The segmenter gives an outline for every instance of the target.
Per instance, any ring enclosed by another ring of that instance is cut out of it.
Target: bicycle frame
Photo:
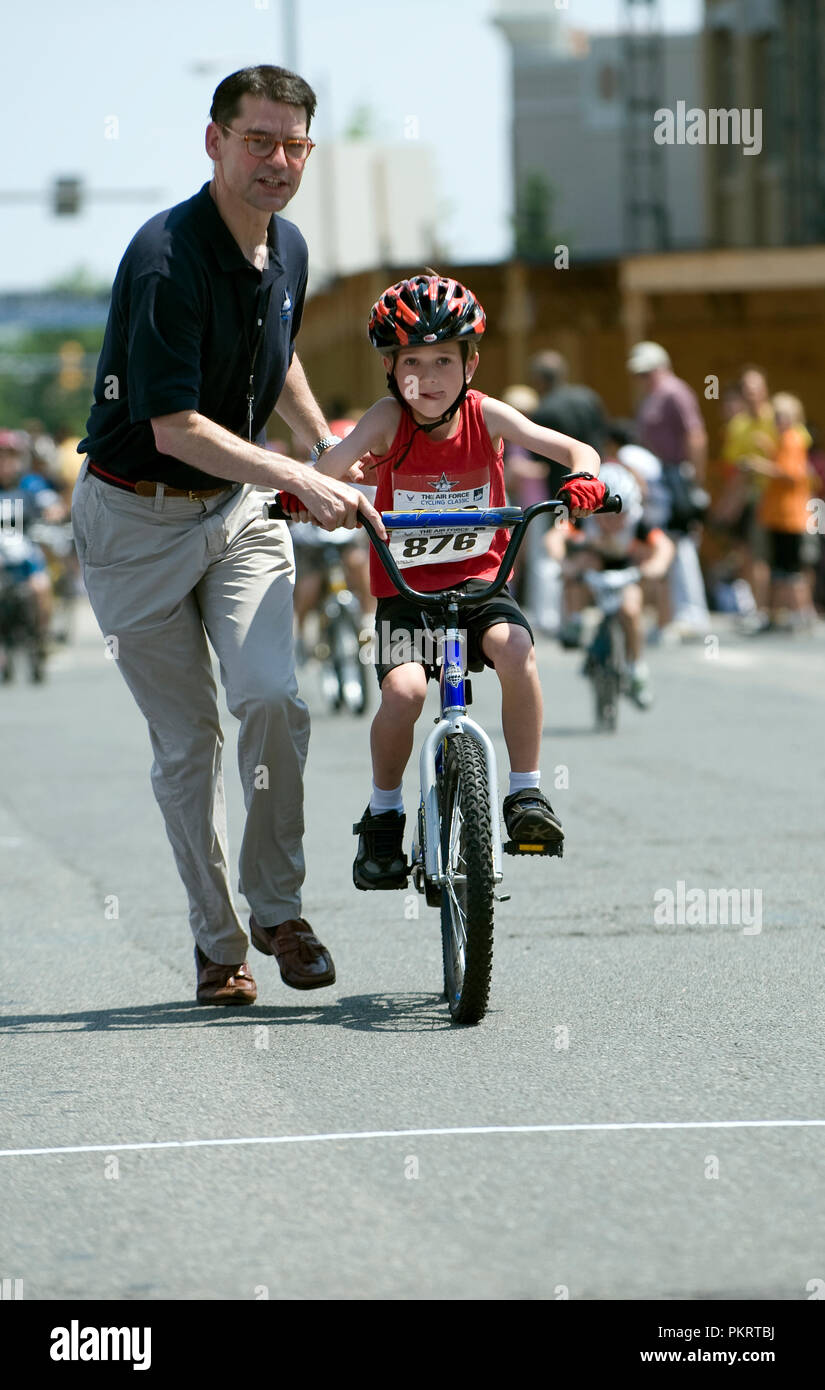
[[[433,888],[442,888],[446,881],[441,849],[437,756],[447,740],[459,733],[467,733],[480,745],[485,761],[492,805],[498,805],[497,761],[492,741],[483,728],[466,713],[464,644],[458,622],[461,609],[470,609],[503,590],[531,520],[543,513],[567,514],[566,504],[553,500],[535,504],[524,512],[518,507],[503,507],[486,511],[384,512],[381,517],[387,531],[433,528],[467,530],[514,528],[496,576],[484,589],[468,595],[452,589],[426,593],[412,589],[405,581],[386,543],[379,539],[369,521],[362,517],[362,523],[385,571],[399,593],[427,612],[447,615],[439,675],[441,716],[425,739],[418,759],[423,813],[423,844],[414,846],[423,856],[424,877]],[[494,883],[501,884],[503,847],[498,813],[491,814],[491,837]],[[619,510],[620,500],[611,498],[606,510]]]
[[[362,514],[358,517],[386,573],[397,592],[425,612],[447,616],[439,676],[442,714],[424,741],[419,760],[424,829],[423,860],[424,879],[434,888],[442,888],[446,881],[441,857],[440,808],[438,802],[438,759],[448,738],[466,732],[482,747],[492,803],[497,807],[498,787],[496,759],[492,743],[484,729],[467,715],[463,642],[458,620],[461,609],[470,609],[503,591],[531,520],[542,514],[567,515],[567,505],[563,501],[549,500],[535,504],[524,511],[519,507],[503,506],[495,509],[381,513],[385,530],[442,529],[465,531],[512,529],[512,534],[495,578],[481,590],[468,594],[452,589],[424,592],[411,588],[404,579],[386,542],[379,538],[369,520]],[[498,813],[491,814],[494,882],[502,881],[502,843]],[[264,516],[286,519],[279,503],[264,503]],[[600,511],[621,512],[621,497],[610,496]]]
[[[497,799],[497,765],[494,747],[487,732],[466,713],[463,640],[459,629],[448,627],[445,632],[444,652],[440,673],[441,717],[425,738],[419,757],[419,771],[424,823],[423,864],[425,875],[433,886],[442,887],[445,881],[441,855],[440,816],[436,759],[444,741],[460,733],[469,734],[480,744],[485,761],[491,798]],[[502,843],[498,816],[492,816],[492,848],[495,883],[502,882]],[[457,670],[459,677],[450,674]]]

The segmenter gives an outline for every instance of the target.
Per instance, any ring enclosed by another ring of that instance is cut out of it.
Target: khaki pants
[[[294,563],[288,527],[261,519],[263,493],[246,484],[200,502],[162,496],[146,499],[111,486],[88,473],[84,464],[73,492],[72,521],[83,578],[96,620],[148,725],[154,757],[150,778],[189,900],[190,925],[198,946],[215,963],[234,964],[245,960],[248,943],[232,901],[227,868],[226,820],[221,758],[223,742],[207,639],[217,655],[229,709],[241,721],[238,755],[247,815],[239,863],[239,884],[258,922],[267,928],[300,915],[303,877],[303,775],[309,736],[309,712],[298,697],[293,655],[292,610]]]

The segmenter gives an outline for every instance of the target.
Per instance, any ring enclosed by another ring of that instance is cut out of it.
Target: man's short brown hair
[[[259,65],[239,70],[224,79],[215,90],[210,113],[212,120],[218,124],[229,125],[238,113],[243,95],[261,97],[273,102],[298,106],[305,110],[307,132],[316,109],[316,96],[311,87],[298,75],[284,68],[267,65]]]

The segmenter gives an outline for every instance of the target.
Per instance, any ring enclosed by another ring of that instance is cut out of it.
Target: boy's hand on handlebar
[[[571,474],[561,485],[558,492],[558,499],[566,502],[573,517],[585,516],[601,507],[608,494],[606,485],[593,475],[587,473]]]

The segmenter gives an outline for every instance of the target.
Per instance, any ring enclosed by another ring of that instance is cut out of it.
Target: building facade
[[[310,156],[317,163],[313,178],[304,181],[283,215],[297,224],[312,249],[311,272],[313,291],[333,279],[381,265],[408,264],[412,266],[437,263],[441,254],[436,231],[439,220],[439,206],[435,191],[438,183],[433,150],[416,139],[393,147],[367,138],[320,145]],[[430,197],[410,196],[410,189],[432,189]]]
[[[705,61],[707,106],[758,112],[762,131],[762,147],[758,156],[744,159],[733,144],[709,147],[707,169],[707,201],[710,212],[710,239],[715,246],[770,246],[817,243],[825,240],[825,0],[705,0]]]
[[[655,7],[646,8],[639,25],[633,3],[617,7],[627,17],[625,33],[584,34],[572,28],[571,7],[555,7],[546,0],[500,0],[493,20],[510,47],[512,78],[512,150],[516,223],[528,232],[515,249],[528,259],[542,259],[541,199],[545,199],[544,253],[553,240],[570,246],[571,260],[603,258],[650,249],[694,249],[707,243],[705,149],[696,145],[659,146],[654,140],[654,113],[658,108],[700,105],[703,99],[703,49],[701,33],[663,34],[655,26]],[[644,207],[638,204],[643,185],[649,185]]]

